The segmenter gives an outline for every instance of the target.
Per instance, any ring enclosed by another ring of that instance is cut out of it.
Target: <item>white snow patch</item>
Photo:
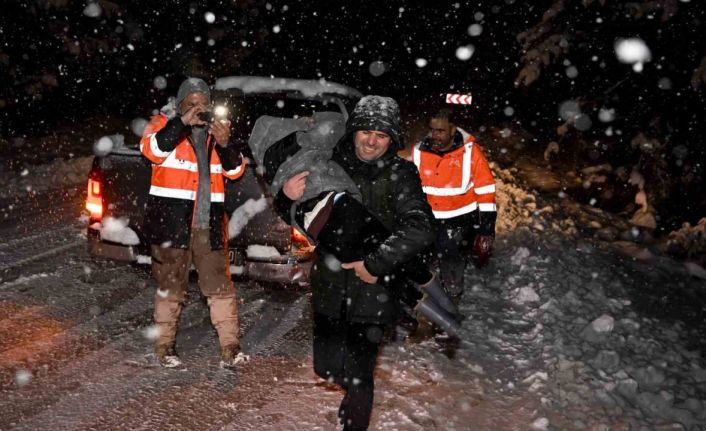
[[[362,97],[361,93],[354,89],[343,85],[327,81],[323,79],[315,80],[307,80],[280,78],[270,77],[272,78],[249,76],[231,76],[217,79],[214,88],[217,90],[227,90],[233,88],[238,88],[246,94],[253,93],[269,93],[293,91],[300,91],[303,95],[311,97],[320,95],[324,93],[328,93],[351,97]]]
[[[521,266],[525,264],[530,255],[529,250],[525,247],[519,247],[515,253],[511,258],[511,264],[517,266]]]
[[[546,418],[542,417],[537,419],[531,424],[532,429],[537,430],[547,430],[549,426],[549,420]]]
[[[235,209],[230,218],[228,225],[228,234],[230,239],[237,237],[242,231],[242,230],[253,217],[267,208],[267,198],[263,194],[258,200],[249,199],[239,207]]]
[[[246,253],[248,257],[257,258],[261,258],[280,257],[281,255],[275,247],[262,245],[251,245],[246,248]]]
[[[236,265],[230,265],[230,270],[231,274],[238,275],[243,275],[245,271],[245,267],[244,266]]]
[[[533,288],[529,286],[525,286],[515,290],[514,302],[518,304],[523,304],[532,302],[536,302],[540,300],[539,296]]]
[[[100,231],[101,239],[125,245],[137,245],[141,242],[135,231],[128,227],[129,219],[108,217],[103,220],[103,222]]]
[[[15,374],[15,383],[20,387],[24,386],[30,383],[32,379],[33,375],[32,375],[31,371],[24,369],[19,369]]]
[[[148,264],[148,265],[152,263],[151,256],[143,255],[137,255],[136,258],[136,262],[139,264]]]

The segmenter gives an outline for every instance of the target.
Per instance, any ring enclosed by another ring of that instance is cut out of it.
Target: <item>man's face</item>
[[[209,101],[208,97],[204,94],[200,92],[193,92],[186,96],[182,101],[179,106],[181,114],[185,113],[190,109],[196,106],[199,107],[198,112],[204,112],[208,110]]]
[[[391,137],[385,132],[374,130],[362,130],[360,131],[356,131],[354,138],[355,152],[359,159],[365,161],[372,161],[377,159],[386,153],[391,143]]]
[[[430,129],[432,148],[437,151],[444,150],[451,146],[453,137],[456,132],[456,127],[450,123],[447,119],[439,118],[432,118],[429,125]]]

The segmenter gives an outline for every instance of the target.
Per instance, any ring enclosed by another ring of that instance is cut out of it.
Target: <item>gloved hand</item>
[[[492,248],[492,245],[494,241],[494,237],[490,235],[476,235],[473,246],[471,257],[474,264],[478,268],[485,266],[490,256]]]

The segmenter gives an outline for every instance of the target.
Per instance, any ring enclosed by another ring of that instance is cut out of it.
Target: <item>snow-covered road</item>
[[[371,430],[555,430],[706,429],[705,289],[703,280],[689,275],[679,263],[663,259],[646,263],[621,257],[595,243],[539,229],[534,220],[501,230],[490,265],[481,271],[469,271],[462,310],[468,317],[463,323],[461,343],[440,339],[392,339],[384,349],[377,372],[375,404]],[[90,259],[85,250],[85,223],[79,220],[82,193],[73,190],[22,204],[5,203],[5,219],[0,224],[0,429],[35,430],[141,429],[158,430],[261,430],[336,429],[336,412],[342,393],[314,377],[311,362],[311,315],[308,292],[260,286],[251,282],[238,282],[245,347],[253,359],[234,373],[217,368],[218,348],[204,304],[193,279],[178,341],[185,369],[169,370],[156,367],[150,355],[149,328],[154,287],[148,268]],[[519,189],[501,183],[499,193],[520,206]]]

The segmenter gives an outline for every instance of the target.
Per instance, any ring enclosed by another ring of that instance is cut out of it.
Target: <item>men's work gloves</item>
[[[473,246],[471,256],[473,262],[476,267],[480,268],[486,265],[491,253],[494,237],[490,235],[476,235]]]

